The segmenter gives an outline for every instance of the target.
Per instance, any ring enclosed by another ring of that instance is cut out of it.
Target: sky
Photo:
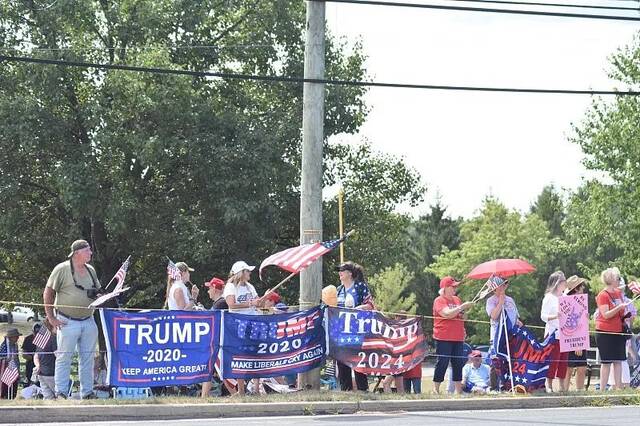
[[[367,140],[379,151],[399,156],[419,172],[428,188],[426,202],[416,208],[401,207],[415,216],[425,212],[438,198],[452,216],[473,217],[488,194],[492,195],[511,208],[527,211],[545,185],[554,184],[558,189],[575,190],[583,180],[595,176],[581,164],[583,156],[579,146],[569,141],[573,124],[579,124],[593,101],[589,95],[511,94],[384,88],[370,88],[365,99],[371,111],[357,135],[336,135],[332,140],[355,143]],[[345,38],[350,44],[361,39],[367,58],[365,68],[373,81],[466,86],[611,90],[622,85],[608,78],[608,57],[618,49],[631,43],[640,26],[640,22],[629,22],[480,13],[333,3],[326,3],[327,27],[331,34]],[[599,4],[638,7],[634,2],[581,0],[581,4]],[[554,11],[608,14],[615,12],[554,8]],[[438,1],[416,0],[412,2],[433,3]],[[640,13],[625,12],[639,18]],[[477,7],[478,4],[454,3]]]

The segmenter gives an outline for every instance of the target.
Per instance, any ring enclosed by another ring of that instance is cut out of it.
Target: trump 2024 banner
[[[221,312],[211,312],[163,311],[143,313],[129,313],[106,310],[101,310],[103,328],[107,345],[107,371],[109,384],[114,386],[139,387],[174,385],[185,385],[210,380],[213,370],[213,361],[217,353]]]
[[[397,320],[390,319],[377,312],[369,311],[351,310],[329,307],[327,311],[328,321],[328,355],[359,372],[376,375],[397,374],[411,369],[422,362],[427,352],[427,344],[419,318],[409,318]]]
[[[560,328],[559,336],[561,352],[568,352],[582,350],[586,350],[590,348],[589,333],[589,318],[588,299],[586,294],[576,294],[578,295],[564,296],[560,297],[559,304],[558,316]]]
[[[304,311],[271,315],[248,315],[224,312],[221,351],[224,378],[248,379],[274,377],[304,372],[321,366],[325,359],[325,333],[323,325],[323,311],[319,307]]]

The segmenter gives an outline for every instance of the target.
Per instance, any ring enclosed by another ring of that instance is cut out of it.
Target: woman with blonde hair
[[[233,264],[229,274],[229,278],[223,292],[223,296],[227,303],[230,312],[252,315],[258,315],[257,307],[263,306],[264,302],[264,298],[259,297],[253,285],[249,281],[252,272],[256,267],[248,265],[245,261],[238,261]],[[238,378],[238,395],[245,395],[245,380]],[[254,393],[261,393],[259,379],[253,379]]]
[[[601,273],[601,280],[605,287],[596,297],[597,311],[596,320],[596,342],[601,360],[600,379],[600,390],[605,391],[611,368],[613,364],[614,389],[622,389],[622,361],[626,361],[626,336],[622,335],[625,312],[628,303],[625,303],[622,293],[618,288],[620,281],[620,274],[617,268],[608,268]]]
[[[549,276],[546,290],[541,309],[541,319],[546,323],[545,328],[545,338],[552,333],[555,333],[556,340],[553,344],[553,349],[551,353],[551,363],[546,378],[545,386],[547,392],[553,392],[553,378],[559,379],[560,387],[560,391],[566,391],[565,384],[565,379],[567,371],[568,357],[568,353],[561,353],[559,343],[559,322],[558,318],[559,304],[559,298],[567,287],[567,282],[563,271],[556,271]]]
[[[169,310],[193,310],[196,305],[196,301],[199,294],[198,286],[192,285],[190,292],[187,288],[186,284],[190,283],[190,272],[195,271],[184,262],[176,262],[176,266],[180,272],[180,279],[175,279],[169,276],[167,281],[166,302]]]

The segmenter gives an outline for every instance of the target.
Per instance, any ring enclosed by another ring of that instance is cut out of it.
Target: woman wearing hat
[[[249,282],[251,273],[256,267],[248,265],[245,261],[238,261],[233,264],[229,274],[229,278],[224,288],[223,295],[228,305],[230,312],[253,315],[258,315],[257,307],[263,306],[263,298],[259,297],[253,285]],[[238,394],[245,395],[245,380],[238,378]],[[254,388],[256,393],[261,393],[260,388],[259,379],[253,379]]]
[[[184,262],[177,262],[176,266],[180,271],[181,279],[175,279],[170,276],[168,277],[166,298],[169,311],[170,310],[194,310],[199,292],[199,289],[194,284],[191,288],[191,292],[187,288],[186,283],[190,283],[190,272],[195,271]]]
[[[4,357],[0,362],[0,375],[2,375],[4,371],[8,366],[12,359],[16,367],[20,372],[20,361],[18,356],[19,350],[17,342],[20,336],[22,335],[17,328],[11,328],[7,330],[4,341],[4,345],[6,345],[6,353],[2,354]],[[9,386],[3,382],[0,382],[0,398],[11,399],[15,399],[17,392],[18,384],[20,380],[19,377]]]
[[[440,280],[439,296],[433,301],[433,315],[434,319],[433,336],[436,346],[437,361],[434,373],[433,384],[433,393],[440,393],[440,386],[443,380],[450,361],[452,368],[452,379],[456,394],[462,393],[462,370],[465,363],[463,352],[463,345],[465,336],[464,321],[464,312],[473,306],[473,302],[462,303],[460,298],[456,297],[456,288],[459,284],[454,278],[447,276]]]
[[[336,268],[338,272],[341,284],[337,288],[337,307],[365,310],[373,310],[373,302],[370,290],[365,280],[363,268],[359,265],[353,262],[348,261],[341,264]],[[349,391],[353,390],[352,369],[344,363],[337,362],[339,382],[342,391]],[[357,391],[368,391],[368,382],[367,375],[353,370],[355,378]]]
[[[569,352],[568,357],[568,367],[565,379],[564,389],[569,390],[574,368],[576,373],[576,390],[581,391],[585,391],[585,381],[587,365],[587,355],[585,350],[581,350],[577,351]],[[586,294],[586,279],[577,277],[575,274],[567,279],[567,287],[563,294],[568,295]],[[586,316],[579,320],[589,322],[589,315],[586,311]]]

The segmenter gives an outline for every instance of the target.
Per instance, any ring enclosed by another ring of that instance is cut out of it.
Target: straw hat
[[[572,291],[580,285],[584,283],[586,283],[587,279],[581,278],[575,275],[571,275],[567,280],[567,286],[564,292],[565,295],[569,294]]]

